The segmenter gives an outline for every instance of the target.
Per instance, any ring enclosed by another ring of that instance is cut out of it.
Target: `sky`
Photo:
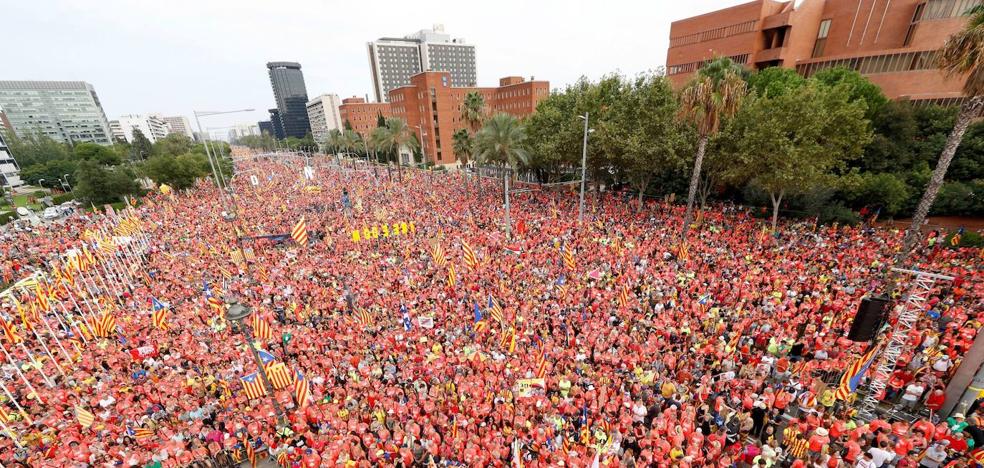
[[[366,43],[383,36],[400,37],[443,23],[446,33],[475,45],[478,86],[496,86],[500,77],[515,75],[549,80],[553,89],[562,88],[584,75],[593,80],[612,72],[632,75],[664,66],[671,21],[743,3],[748,0],[499,0],[495,2],[427,0],[408,1],[310,0],[0,0],[5,47],[0,62],[0,80],[81,80],[93,84],[109,120],[125,114],[158,113],[191,117],[193,111],[231,110],[253,108],[253,112],[203,118],[202,126],[216,128],[268,119],[266,110],[275,106],[265,63],[272,60],[301,62],[309,98],[330,92],[343,97],[373,95]]]

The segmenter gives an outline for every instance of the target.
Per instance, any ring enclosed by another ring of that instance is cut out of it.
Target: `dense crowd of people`
[[[887,417],[866,422],[856,417],[855,392],[845,400],[835,398],[840,373],[861,357],[868,345],[845,339],[861,297],[882,289],[885,270],[902,243],[901,231],[790,221],[771,233],[749,209],[724,204],[702,210],[685,244],[679,240],[684,207],[612,193],[589,193],[583,222],[578,223],[577,195],[532,186],[512,195],[509,233],[503,224],[501,179],[476,184],[458,172],[371,169],[347,160],[341,170],[330,160],[315,159],[312,179],[302,173],[303,158],[241,158],[228,194],[204,180],[183,193],[151,193],[124,214],[81,214],[56,225],[0,233],[0,277],[9,284],[40,270],[49,275],[67,253],[92,240],[84,233],[135,215],[140,229],[129,233],[142,252],[100,251],[117,269],[90,269],[87,284],[52,294],[57,305],[26,319],[9,299],[0,314],[23,336],[25,347],[1,338],[11,357],[2,364],[3,383],[24,411],[5,398],[6,433],[0,440],[0,462],[5,466],[222,466],[254,457],[288,466],[661,466],[847,467],[972,466],[975,447],[984,447],[983,416],[976,406],[942,420],[943,389],[978,333],[983,293],[977,250],[921,246],[911,259],[912,266],[957,278],[940,284],[912,332],[883,400],[915,418]],[[105,337],[91,336],[65,361],[53,340],[80,342],[87,301],[115,316],[115,325]],[[245,388],[259,370],[248,341],[259,347],[261,362],[283,363],[291,382],[265,396]],[[234,303],[253,311],[241,324],[226,320],[225,311]],[[308,242],[299,243],[289,235],[303,218]],[[19,303],[30,304],[33,288],[14,289]],[[271,395],[285,414],[286,425],[280,428]]]

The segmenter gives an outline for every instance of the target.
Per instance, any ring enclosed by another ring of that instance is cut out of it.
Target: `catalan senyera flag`
[[[101,337],[108,337],[115,333],[116,323],[115,317],[111,314],[104,312],[96,324],[96,334]]]
[[[257,462],[257,456],[251,440],[247,439],[245,442],[245,446],[248,460],[253,468],[256,468]]]
[[[630,297],[629,293],[629,289],[627,285],[623,285],[620,289],[618,299],[619,306],[623,308],[627,307],[629,303]]]
[[[294,397],[297,404],[300,409],[304,409],[308,405],[309,389],[309,383],[301,372],[298,370],[294,383]]]
[[[464,259],[466,265],[469,269],[474,270],[478,267],[479,263],[478,258],[474,250],[470,246],[466,241],[462,241],[462,247]]]
[[[289,453],[285,450],[277,454],[277,462],[279,466],[287,468],[290,464]]]
[[[152,319],[154,327],[163,331],[167,331],[169,328],[167,320],[168,315],[170,311],[166,308],[164,309],[156,310],[152,312]]]
[[[208,282],[204,280],[203,285],[203,293],[206,298],[206,301],[209,307],[215,312],[221,312],[224,307],[223,302],[219,298],[214,295]]]
[[[40,309],[42,311],[47,312],[51,310],[49,301],[50,293],[47,292],[41,281],[39,281],[35,286],[35,301]]]
[[[565,245],[562,250],[562,259],[565,266],[569,270],[574,270],[576,267],[576,262],[574,254],[572,249],[567,245]]]
[[[241,383],[243,386],[244,391],[249,399],[261,398],[267,394],[266,389],[261,379],[256,372],[253,373],[241,378]]]
[[[2,328],[5,338],[12,344],[18,344],[23,340],[14,327],[14,325],[1,318],[0,319],[0,328]]]
[[[134,438],[139,441],[147,440],[154,436],[154,432],[151,428],[143,427],[139,427],[134,430]]]
[[[79,424],[88,429],[94,423],[95,419],[94,414],[89,411],[81,406],[77,405],[76,404],[75,409],[76,416]]]
[[[544,378],[546,374],[547,367],[547,363],[545,354],[541,353],[538,357],[535,369],[535,373],[537,378]]]
[[[369,327],[374,325],[374,320],[371,314],[367,310],[363,309],[358,309],[356,313],[358,317],[356,317],[360,324],[364,327]]]
[[[278,390],[286,388],[293,383],[291,372],[283,362],[276,362],[266,366],[265,370],[270,381],[274,388]]]
[[[252,321],[254,339],[262,341],[268,341],[272,339],[273,335],[272,330],[268,322],[255,315]]]
[[[874,365],[875,359],[881,346],[874,346],[852,364],[845,372],[842,377],[839,386],[835,392],[835,397],[841,400],[845,400],[857,390],[866,372]]]
[[[456,272],[453,264],[448,264],[447,285],[450,287],[454,287],[456,284]]]
[[[308,242],[308,236],[307,231],[306,220],[303,216],[294,226],[291,232],[291,237],[297,244],[302,245],[306,245]]]
[[[436,265],[440,267],[445,266],[447,262],[443,248],[438,242],[434,242],[432,248],[431,253]]]

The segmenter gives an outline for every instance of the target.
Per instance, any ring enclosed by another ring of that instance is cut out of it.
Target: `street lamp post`
[[[229,308],[226,313],[226,318],[231,324],[233,331],[237,332],[243,335],[246,345],[250,349],[265,387],[271,398],[277,416],[278,434],[283,428],[287,427],[287,423],[283,409],[277,399],[272,385],[261,362],[258,352],[253,341],[249,336],[250,332],[249,327],[244,320],[252,314],[251,308],[234,302]]]
[[[69,174],[64,174],[63,177],[64,182],[68,187],[70,192],[73,192],[74,190],[72,186],[68,181]]]
[[[579,224],[583,222],[585,192],[586,172],[586,161],[587,147],[589,128],[589,114],[587,111],[583,116],[579,116],[584,120],[584,127],[582,153],[581,178],[579,203],[578,222]]]
[[[208,144],[208,136],[202,129],[200,121],[200,117],[204,117],[216,115],[236,113],[247,112],[251,112],[255,110],[254,108],[229,111],[193,111],[198,129],[199,133],[205,141],[203,143],[217,186],[222,190],[223,187],[220,181],[216,167],[218,163],[217,159],[213,162],[213,157]]]

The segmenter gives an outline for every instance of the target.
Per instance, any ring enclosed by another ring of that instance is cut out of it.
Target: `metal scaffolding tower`
[[[861,419],[868,421],[875,419],[877,406],[895,369],[896,362],[906,348],[909,333],[925,308],[926,303],[937,281],[953,281],[953,277],[920,271],[892,268],[893,272],[909,275],[914,277],[887,342],[878,359],[878,364],[869,382],[867,391],[858,409],[858,414]]]

